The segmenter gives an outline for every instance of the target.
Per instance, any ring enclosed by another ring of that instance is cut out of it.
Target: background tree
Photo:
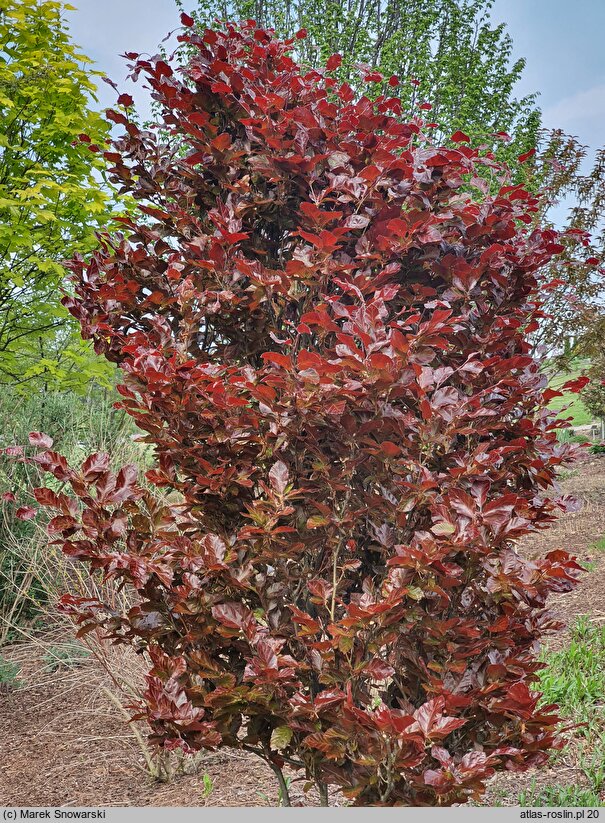
[[[80,389],[92,377],[106,381],[112,372],[88,351],[60,302],[60,288],[66,275],[61,260],[95,245],[94,230],[107,221],[108,196],[101,182],[99,159],[77,137],[86,132],[92,144],[104,144],[108,135],[107,123],[89,107],[96,90],[88,59],[79,53],[68,37],[62,17],[63,10],[71,8],[60,3],[31,0],[2,0],[0,7],[0,383],[24,386],[29,383]]]
[[[605,438],[605,353],[600,353],[592,362],[590,367],[587,372],[590,382],[581,392],[581,397],[586,407],[601,423],[601,436]]]
[[[541,320],[539,329],[532,336],[535,346],[544,349],[549,356],[550,372],[567,370],[576,358],[599,359],[605,354],[605,285],[602,264],[605,253],[605,149],[598,150],[590,167],[586,170],[587,147],[575,137],[560,130],[543,130],[539,132],[535,156],[527,160],[525,178],[539,183],[542,195],[534,218],[537,223],[548,223],[563,204],[569,204],[567,213],[558,227],[566,230],[564,253],[551,261],[548,267],[549,276],[553,286],[544,302],[545,317]]]

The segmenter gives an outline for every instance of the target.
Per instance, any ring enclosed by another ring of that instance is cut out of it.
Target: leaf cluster
[[[362,92],[374,98],[389,91],[400,98],[405,118],[422,111],[435,124],[436,139],[440,140],[459,129],[493,143],[500,158],[513,163],[518,155],[534,146],[541,121],[535,94],[519,98],[514,95],[515,86],[525,66],[525,59],[512,60],[512,41],[503,24],[494,25],[489,18],[493,0],[353,0],[338,3],[333,0],[199,0],[195,17],[202,26],[213,25],[214,21],[253,18],[262,28],[273,28],[281,38],[293,38],[298,30],[305,30],[306,36],[295,43],[295,56],[304,67],[321,68],[336,54],[340,59],[331,67],[338,79],[361,89],[360,76],[370,74],[375,81]],[[511,134],[511,144],[498,143],[493,135],[498,132]]]

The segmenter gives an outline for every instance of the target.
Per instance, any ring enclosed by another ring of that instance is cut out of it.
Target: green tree
[[[533,337],[535,345],[546,349],[552,371],[568,371],[577,357],[603,361],[605,357],[605,280],[602,263],[605,258],[605,149],[598,150],[591,165],[585,170],[588,148],[575,137],[558,130],[541,130],[537,144],[537,152],[530,162],[528,171],[540,184],[545,193],[540,202],[535,221],[547,224],[556,206],[569,202],[570,206],[564,220],[559,215],[558,226],[572,231],[563,241],[566,250],[550,263],[547,270],[548,279],[555,284],[544,304],[545,315]]]
[[[109,128],[100,115],[89,108],[96,89],[88,61],[71,42],[63,20],[63,10],[74,8],[60,3],[31,0],[0,0],[0,384],[81,388],[91,377],[106,382],[111,372],[85,347],[60,300],[65,274],[61,261],[78,252],[88,252],[95,244],[94,230],[107,220],[109,197],[100,175],[101,162],[88,146],[105,143]],[[90,136],[91,144],[79,140],[81,133]]]
[[[355,86],[359,78],[359,63],[383,73],[385,80],[368,87],[373,97],[384,92],[401,98],[406,114],[421,113],[437,123],[436,139],[441,140],[461,128],[471,136],[493,142],[489,135],[499,132],[509,133],[513,140],[508,144],[496,143],[500,159],[511,160],[534,146],[541,116],[535,105],[536,94],[516,99],[513,89],[526,64],[522,58],[511,63],[512,41],[503,24],[493,27],[489,15],[494,0],[343,0],[198,0],[197,20],[207,25],[217,19],[255,19],[262,27],[274,27],[280,36],[291,37],[303,27],[308,36],[296,42],[295,57],[310,67],[320,67],[334,52],[343,56],[337,75]],[[399,87],[389,87],[388,82],[393,75],[400,79]],[[429,103],[433,108],[419,111],[417,106]],[[183,10],[183,0],[176,0],[177,6]]]

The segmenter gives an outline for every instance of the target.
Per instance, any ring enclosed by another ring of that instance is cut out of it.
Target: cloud
[[[591,129],[600,128],[602,140],[605,129],[605,84],[600,84],[562,99],[543,110],[543,121],[549,126],[562,128],[573,131],[582,128],[583,130],[587,127]]]
[[[553,128],[561,128],[566,132],[576,136],[581,143],[589,147],[588,155],[583,164],[583,170],[587,173],[594,156],[594,151],[605,144],[605,84],[599,84],[564,98],[547,107],[543,111],[543,122],[546,127]]]
[[[119,56],[126,51],[154,54],[158,52],[160,42],[170,30],[180,27],[178,10],[173,0],[106,0],[70,0],[76,9],[65,16],[72,37],[83,53],[95,61],[94,68],[108,75],[117,83],[120,91],[131,93],[135,99],[139,115],[144,119],[150,115],[150,94],[143,88],[141,83],[135,84],[125,79],[127,71],[126,61]],[[117,96],[109,86],[97,79],[100,108],[115,105]],[[166,46],[167,50],[173,49],[177,42],[174,36]]]

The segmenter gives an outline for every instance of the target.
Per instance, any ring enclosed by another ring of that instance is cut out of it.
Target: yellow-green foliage
[[[96,89],[89,61],[70,41],[62,15],[72,7],[56,2],[29,0],[0,0],[0,383],[37,384],[78,388],[92,376],[105,381],[110,371],[95,362],[78,337],[60,301],[59,286],[65,283],[65,271],[60,262],[77,251],[86,252],[94,245],[94,230],[107,220],[108,196],[101,183],[99,157],[77,138],[82,133],[90,135],[93,143],[104,144],[109,129],[100,115],[88,107]]]

